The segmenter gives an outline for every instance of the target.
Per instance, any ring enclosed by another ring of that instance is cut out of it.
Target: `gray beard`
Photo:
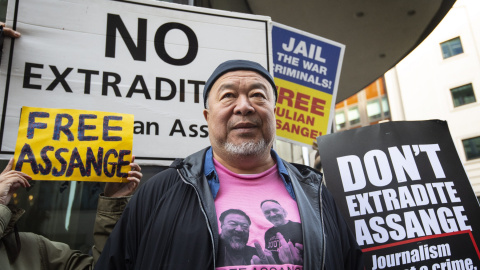
[[[267,144],[263,138],[262,140],[261,140],[257,142],[244,142],[238,145],[228,142],[225,143],[225,150],[230,153],[234,155],[241,156],[245,156],[258,155],[262,153],[264,153],[263,152],[267,146]]]

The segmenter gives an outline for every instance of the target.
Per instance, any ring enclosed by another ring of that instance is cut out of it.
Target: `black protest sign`
[[[455,148],[445,121],[432,120],[409,122],[390,122],[318,137],[318,146],[324,170],[327,187],[333,194],[337,204],[347,221],[365,255],[366,269],[440,269],[476,269],[480,262],[480,255],[477,244],[480,238],[480,208],[467,176]]]

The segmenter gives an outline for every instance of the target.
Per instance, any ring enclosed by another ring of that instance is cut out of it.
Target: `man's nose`
[[[234,111],[235,114],[246,115],[253,113],[255,110],[251,103],[251,102],[247,96],[242,95],[238,97],[236,101],[236,105]]]

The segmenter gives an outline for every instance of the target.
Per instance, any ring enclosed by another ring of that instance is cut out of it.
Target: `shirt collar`
[[[213,151],[211,147],[207,151],[205,156],[204,169],[204,173],[207,180],[212,193],[213,198],[215,199],[217,195],[220,185],[217,172],[216,172],[213,160]],[[279,156],[272,148],[271,150],[271,156],[275,159],[278,171],[281,178],[284,183],[285,187],[293,199],[296,200],[296,198],[291,181],[291,179],[285,166],[282,159]]]

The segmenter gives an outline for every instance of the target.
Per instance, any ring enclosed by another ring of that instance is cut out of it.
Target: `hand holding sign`
[[[3,35],[14,38],[18,38],[22,35],[20,33],[6,26],[6,23],[2,22],[0,22],[0,28],[2,29],[3,33]]]
[[[289,240],[288,244],[282,234],[278,232],[277,234],[277,238],[278,238],[280,242],[280,246],[278,250],[279,254],[280,261],[285,264],[303,265],[303,260],[301,252],[302,249],[303,251],[303,245],[298,243],[294,246],[292,242],[290,241]]]
[[[13,162],[13,157],[7,165],[3,171],[0,175],[0,204],[7,205],[16,189],[21,186],[25,187],[29,187],[30,185],[27,180],[32,180],[30,176],[24,173],[12,170]]]
[[[143,175],[141,172],[141,167],[136,163],[134,163],[135,157],[136,156],[132,156],[132,163],[130,163],[131,171],[128,172],[128,176],[127,178],[128,182],[117,183],[107,182],[104,191],[105,197],[120,197],[132,195],[138,186]]]

